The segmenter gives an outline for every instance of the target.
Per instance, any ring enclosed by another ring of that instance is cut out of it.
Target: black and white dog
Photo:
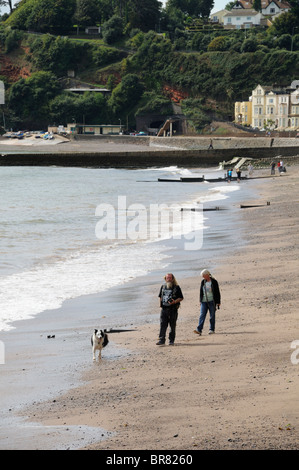
[[[99,360],[101,357],[101,352],[102,350],[108,343],[109,342],[107,333],[105,331],[107,330],[102,330],[98,331],[96,328],[91,338],[92,349],[93,355],[93,360],[96,360],[96,350],[99,350]]]

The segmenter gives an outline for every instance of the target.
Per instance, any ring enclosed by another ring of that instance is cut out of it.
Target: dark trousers
[[[161,342],[165,342],[166,333],[168,325],[170,326],[169,337],[169,341],[174,343],[176,331],[176,324],[178,316],[178,309],[173,307],[162,307],[160,315],[160,330],[159,339]]]

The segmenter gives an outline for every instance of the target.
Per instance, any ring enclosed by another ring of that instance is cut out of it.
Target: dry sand
[[[217,315],[215,335],[208,335],[208,319],[201,337],[193,333],[198,321],[199,309],[198,295],[200,278],[178,279],[185,297],[180,309],[175,346],[155,346],[159,329],[159,324],[148,324],[126,334],[114,335],[113,339],[120,347],[129,349],[131,354],[113,362],[105,360],[105,349],[101,361],[91,365],[82,378],[84,384],[50,401],[37,403],[26,411],[29,420],[39,421],[47,425],[86,425],[104,428],[113,434],[111,438],[92,445],[88,449],[125,450],[279,449],[299,449],[299,404],[298,400],[299,380],[299,295],[298,276],[299,168],[293,165],[285,176],[268,179],[258,185],[260,205],[270,201],[270,205],[240,210],[240,218],[245,218],[247,245],[236,249],[234,255],[222,260],[214,274],[220,285],[222,296],[222,305]],[[156,307],[158,287],[152,288],[153,304],[147,308],[157,314]],[[298,354],[291,346],[296,339]]]

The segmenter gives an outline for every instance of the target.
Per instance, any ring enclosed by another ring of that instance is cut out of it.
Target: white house
[[[282,12],[289,11],[290,7],[289,3],[287,1],[269,0],[261,0],[261,13],[264,15],[275,15]],[[232,9],[253,9],[253,0],[237,0],[234,5]]]
[[[289,11],[290,6],[286,1],[282,2],[275,0],[261,0],[261,12],[257,12],[253,7],[252,0],[237,0],[231,10],[227,11],[223,14],[223,10],[212,15],[211,20],[215,22],[223,23],[226,29],[245,29],[260,25],[262,20],[270,16],[271,17]],[[262,24],[266,24],[263,20]]]
[[[262,0],[261,4],[262,10],[262,14],[266,16],[267,15],[273,16],[283,12],[285,12],[289,11],[290,7],[290,5],[286,2],[281,2],[274,0]]]
[[[224,27],[227,29],[246,29],[250,28],[254,26],[259,26],[263,15],[259,12],[253,9],[233,9],[227,12],[223,17]]]

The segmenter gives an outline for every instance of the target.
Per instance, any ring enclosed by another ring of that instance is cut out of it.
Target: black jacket
[[[216,305],[221,303],[221,298],[219,286],[217,280],[211,277],[211,284],[214,302],[215,306]],[[200,290],[200,301],[201,303],[203,298],[204,292],[204,285],[206,281],[203,279],[201,283]]]
[[[180,298],[182,299],[184,298],[180,287],[181,286],[177,285],[172,288],[171,298],[174,300],[176,300]],[[163,290],[166,289],[166,285],[162,285],[160,289],[159,295],[160,299],[160,305],[162,308],[162,304]],[[174,308],[178,308],[180,307],[180,303],[178,303],[174,305],[169,305],[169,307],[164,305],[164,308],[170,308],[170,307]]]

